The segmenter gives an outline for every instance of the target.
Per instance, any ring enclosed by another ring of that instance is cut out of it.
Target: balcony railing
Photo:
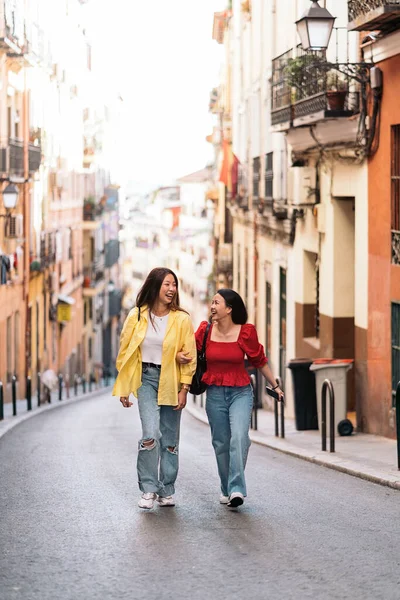
[[[84,267],[83,271],[84,281],[84,288],[95,288],[99,282],[104,281],[104,268],[100,268],[100,266],[93,263],[93,266]]]
[[[285,70],[293,54],[293,50],[292,49],[279,56],[272,61],[271,108],[271,126],[277,126],[284,123],[290,124],[291,119],[291,89],[285,74]]]
[[[120,253],[119,240],[111,240],[105,244],[105,267],[108,268],[112,267],[114,264],[118,263]]]
[[[218,248],[217,260],[218,270],[224,273],[232,273],[233,269],[233,259],[232,244],[221,243]]]
[[[305,63],[302,73],[302,82],[296,89],[295,96],[295,100],[293,104],[293,121],[296,126],[295,120],[310,116],[316,113],[324,113],[322,117],[348,117],[359,112],[359,98],[358,92],[349,90],[351,83],[350,79],[333,71],[327,73],[326,70],[317,63],[313,64],[311,63]]]
[[[400,231],[396,231],[392,230],[391,235],[392,263],[392,264],[396,265],[400,265]]]
[[[109,292],[109,317],[119,316],[121,312],[122,306],[122,294],[121,290],[115,290],[111,292]]]
[[[23,142],[22,140],[10,138],[9,140],[8,153],[9,151],[8,169],[10,174],[19,177],[24,177],[24,155]]]
[[[253,159],[253,200],[257,200],[260,196],[260,170],[261,168],[260,157],[258,157]]]
[[[29,174],[32,174],[39,170],[42,158],[41,147],[33,144],[29,144],[28,149],[28,158],[29,170]]]
[[[348,29],[354,31],[374,31],[372,30],[388,31],[400,28],[400,0],[348,0],[348,20],[349,22]]]
[[[99,205],[101,204],[84,203],[83,210],[83,220],[86,221],[96,221],[102,216],[104,211],[103,206]]]

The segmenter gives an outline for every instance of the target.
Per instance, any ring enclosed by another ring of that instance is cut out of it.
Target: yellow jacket
[[[176,406],[178,402],[177,396],[181,384],[190,384],[196,369],[196,361],[197,355],[195,338],[191,318],[187,313],[180,311],[171,311],[169,315],[166,333],[163,344],[162,358],[158,396],[158,405]],[[148,308],[143,306],[140,310],[140,320],[138,320],[138,308],[134,307],[130,312],[124,324],[121,335],[119,352],[116,362],[118,374],[113,390],[113,396],[127,396],[131,393],[137,397],[137,391],[141,385],[142,375],[142,361],[140,345],[145,337],[148,323]],[[177,364],[176,355],[181,350],[188,352],[193,359],[191,363],[184,365]]]

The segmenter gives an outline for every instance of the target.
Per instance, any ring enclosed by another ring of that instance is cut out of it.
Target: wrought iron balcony
[[[289,129],[291,121],[291,88],[285,74],[285,70],[293,54],[292,49],[272,60],[272,73],[271,96],[271,125],[273,129],[278,130]]]
[[[391,235],[392,260],[392,264],[396,265],[400,265],[400,231],[396,231],[392,230]]]
[[[97,221],[103,215],[104,209],[102,205],[89,201],[90,202],[84,202],[83,211],[83,221]]]
[[[109,293],[109,317],[119,316],[121,312],[122,306],[122,291],[117,289],[110,292]]]
[[[8,170],[10,174],[19,177],[24,177],[24,157],[23,140],[10,138],[8,148]]]
[[[29,174],[32,174],[39,170],[40,165],[42,159],[41,146],[37,146],[33,144],[29,144],[28,149],[28,158],[29,170]]]
[[[357,71],[357,66],[346,63],[342,66],[338,63],[327,63],[325,52],[321,51],[314,52],[304,51],[298,46],[296,57],[288,61],[285,73],[291,90],[292,112],[293,126],[298,126],[323,120],[329,118],[349,117],[359,112],[359,95],[357,91],[353,91],[355,87],[353,71]]]
[[[253,201],[258,199],[260,196],[260,170],[261,168],[260,157],[258,157],[253,159]]]
[[[94,270],[96,282],[97,281],[101,279],[104,278],[105,258],[104,252],[96,251],[95,254],[92,265],[93,270]]]
[[[119,241],[114,239],[115,240],[111,240],[105,244],[105,268],[109,268],[118,263],[120,254],[120,250]]]
[[[223,243],[218,245],[217,262],[218,270],[219,272],[231,274],[233,270],[233,261],[232,244],[228,243]]]
[[[379,30],[384,32],[388,32],[396,29],[400,29],[400,0],[348,0],[348,29],[351,31],[370,31]]]

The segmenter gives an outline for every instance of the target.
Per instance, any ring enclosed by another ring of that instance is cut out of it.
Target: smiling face
[[[161,285],[159,296],[159,301],[163,304],[167,305],[171,304],[175,297],[177,292],[177,285],[174,276],[169,273],[164,279]]]
[[[219,321],[225,318],[230,318],[231,312],[232,312],[232,308],[226,304],[225,299],[220,294],[216,294],[213,299],[211,305],[211,313],[212,321],[215,322]]]

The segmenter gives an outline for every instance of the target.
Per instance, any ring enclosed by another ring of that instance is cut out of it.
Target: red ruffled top
[[[207,370],[202,379],[207,385],[227,386],[231,387],[238,386],[247,386],[250,382],[250,378],[245,367],[244,360],[246,355],[252,367],[261,368],[268,362],[264,352],[264,348],[259,342],[255,327],[251,324],[244,324],[241,328],[237,342],[223,342],[211,341],[212,331],[213,325],[211,325],[207,339],[206,348]],[[203,321],[196,332],[196,339],[197,349],[201,350],[205,332],[207,326],[207,322]]]

